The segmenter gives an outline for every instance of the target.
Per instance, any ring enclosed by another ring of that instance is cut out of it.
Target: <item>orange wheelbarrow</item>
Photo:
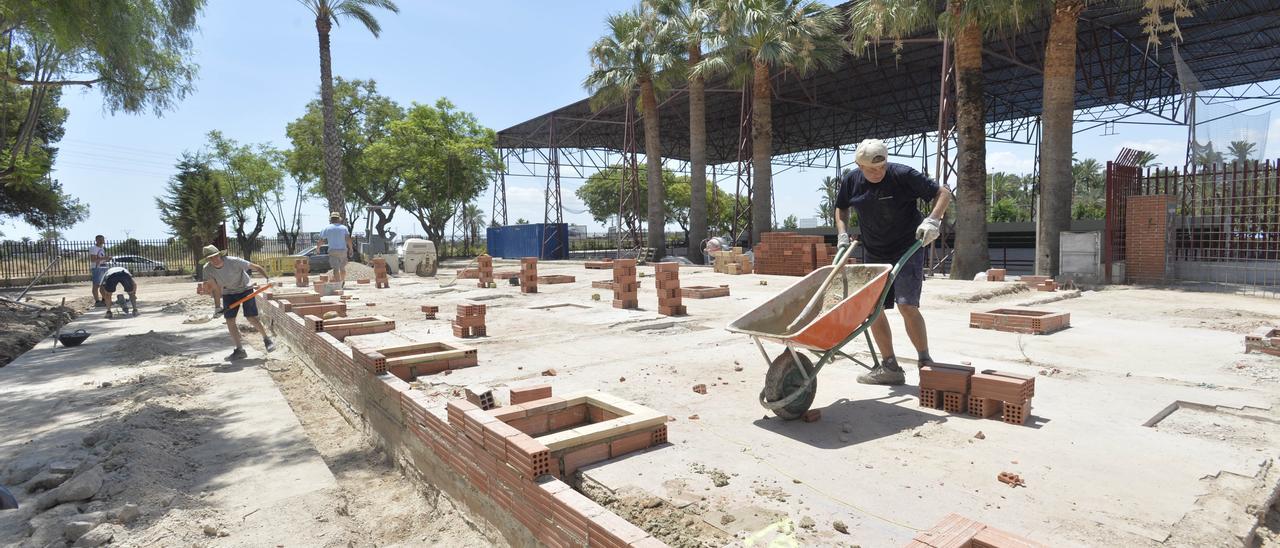
[[[759,398],[761,405],[783,419],[793,420],[801,417],[811,406],[817,390],[816,375],[839,355],[868,369],[880,364],[870,333],[870,327],[883,312],[883,300],[894,280],[910,257],[923,245],[918,239],[895,264],[844,264],[853,247],[842,249],[832,265],[819,268],[779,294],[731,322],[726,330],[751,336],[769,366]],[[873,364],[867,364],[841,349],[860,336],[865,336]],[[822,311],[808,322],[794,322],[806,311],[811,300],[819,291],[824,292]],[[844,268],[833,279],[842,286],[842,293],[828,293],[827,277],[834,268]],[[761,340],[784,345],[784,351],[771,359]],[[818,358],[815,365],[801,350],[808,351]]]

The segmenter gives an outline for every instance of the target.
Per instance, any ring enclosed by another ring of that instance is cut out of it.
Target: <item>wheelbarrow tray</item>
[[[894,266],[887,264],[844,265],[852,277],[868,279],[862,285],[849,287],[849,294],[837,304],[822,312],[807,324],[788,332],[787,326],[798,317],[813,296],[821,287],[834,265],[824,266],[812,272],[785,290],[731,322],[726,329],[732,332],[741,333],[789,346],[823,352],[833,349],[848,338],[875,312]],[[832,282],[833,288],[842,282],[838,275]]]

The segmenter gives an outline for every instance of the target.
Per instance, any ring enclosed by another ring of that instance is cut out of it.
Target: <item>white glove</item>
[[[918,227],[916,233],[916,239],[921,240],[924,245],[928,245],[938,238],[940,234],[940,220],[932,218],[926,218]]]
[[[850,246],[850,238],[848,234],[844,232],[838,233],[838,247],[842,248]]]

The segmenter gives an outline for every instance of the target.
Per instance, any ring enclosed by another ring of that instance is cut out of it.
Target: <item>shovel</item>
[[[226,311],[235,309],[245,302],[254,298],[259,294],[272,287],[274,284],[269,282],[264,285],[256,289],[246,296],[235,301],[228,306],[218,310],[209,316],[197,316],[184,322],[188,324],[201,324],[206,323],[224,315]]]
[[[837,275],[845,274],[846,270],[844,266],[856,245],[860,242],[856,240],[851,244],[840,251],[833,262],[834,267],[805,307],[793,322],[786,329],[787,334],[811,320],[819,305],[823,300],[828,288]]]

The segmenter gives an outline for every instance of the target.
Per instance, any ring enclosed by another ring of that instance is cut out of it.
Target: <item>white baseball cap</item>
[[[855,162],[860,165],[877,166],[882,165],[887,162],[887,148],[881,140],[877,139],[865,139],[857,146],[855,154]]]

